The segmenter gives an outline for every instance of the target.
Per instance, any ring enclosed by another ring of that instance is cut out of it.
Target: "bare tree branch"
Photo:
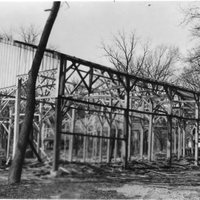
[[[38,28],[36,28],[32,23],[31,25],[27,27],[23,26],[20,27],[18,33],[19,37],[20,35],[20,40],[21,40],[27,43],[32,44],[37,44],[38,42],[39,37],[41,33],[40,32]]]

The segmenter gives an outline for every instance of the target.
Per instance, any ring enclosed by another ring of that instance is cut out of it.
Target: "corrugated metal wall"
[[[16,83],[16,78],[18,75],[22,75],[27,74],[31,67],[32,63],[36,50],[36,48],[32,45],[30,45],[16,41],[10,41],[0,40],[0,88],[10,87],[15,85]],[[51,52],[49,51],[45,53],[41,64],[40,71],[44,71],[48,70],[57,69],[60,63],[57,55],[53,51]]]

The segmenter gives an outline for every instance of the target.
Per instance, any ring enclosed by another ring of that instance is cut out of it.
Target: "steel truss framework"
[[[89,161],[88,158],[98,158],[100,162],[104,161],[111,162],[113,155],[114,161],[121,159],[125,167],[131,158],[132,135],[134,130],[139,130],[140,156],[143,159],[143,147],[144,129],[148,130],[148,160],[154,160],[154,129],[163,119],[166,123],[167,136],[167,157],[171,163],[172,157],[172,153],[176,153],[178,157],[185,156],[185,137],[186,131],[191,131],[195,126],[195,163],[198,164],[199,115],[199,101],[200,93],[183,87],[179,87],[171,84],[137,76],[117,71],[113,69],[91,62],[50,50],[46,50],[47,57],[44,56],[43,65],[51,64],[50,70],[46,65],[40,72],[38,77],[36,90],[37,98],[35,117],[33,127],[32,141],[36,148],[39,155],[45,155],[48,159],[49,155],[44,151],[44,138],[48,135],[54,136],[53,170],[57,171],[62,153],[68,154],[68,160],[73,162],[76,149],[78,145],[82,147],[82,161]],[[19,134],[20,126],[23,120],[23,116],[26,100],[26,87],[27,73],[22,74],[18,74],[15,86],[1,89],[0,120],[0,124],[2,128],[7,136],[7,159],[10,155],[14,156],[17,139]],[[30,44],[20,43],[20,48],[25,47],[34,52],[37,47]],[[65,138],[64,148],[61,150],[61,141]],[[105,143],[107,148],[103,150]],[[115,129],[115,133],[113,135],[113,129]],[[75,142],[80,138],[78,143]]]

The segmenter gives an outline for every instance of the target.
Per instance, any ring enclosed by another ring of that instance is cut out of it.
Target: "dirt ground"
[[[197,167],[185,160],[178,162],[176,161],[170,166],[164,162],[156,163],[150,163],[143,161],[133,161],[129,166],[129,170],[123,170],[120,164],[111,165],[105,164],[92,164],[68,163],[62,164],[56,177],[50,174],[51,165],[40,163],[32,160],[26,161],[26,162],[23,172],[22,183],[18,185],[7,186],[7,179],[8,169],[0,169],[0,198],[3,199],[9,198],[32,199],[39,199],[43,198],[54,199],[192,199],[200,199],[200,167]]]

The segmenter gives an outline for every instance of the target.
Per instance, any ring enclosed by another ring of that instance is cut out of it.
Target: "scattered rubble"
[[[80,199],[87,198],[100,198],[145,199],[198,199],[200,192],[200,166],[195,166],[193,160],[184,159],[179,161],[173,160],[171,165],[166,161],[149,162],[145,160],[135,160],[129,163],[128,169],[124,170],[121,163],[92,163],[88,164],[79,162],[70,163],[65,161],[61,162],[56,176],[52,176],[51,171],[52,167],[50,162],[39,163],[38,161],[31,159],[26,159],[23,170],[22,183],[18,186],[8,186],[5,180],[7,179],[8,169],[1,169],[0,184],[0,188],[1,198],[68,198],[76,198]]]

